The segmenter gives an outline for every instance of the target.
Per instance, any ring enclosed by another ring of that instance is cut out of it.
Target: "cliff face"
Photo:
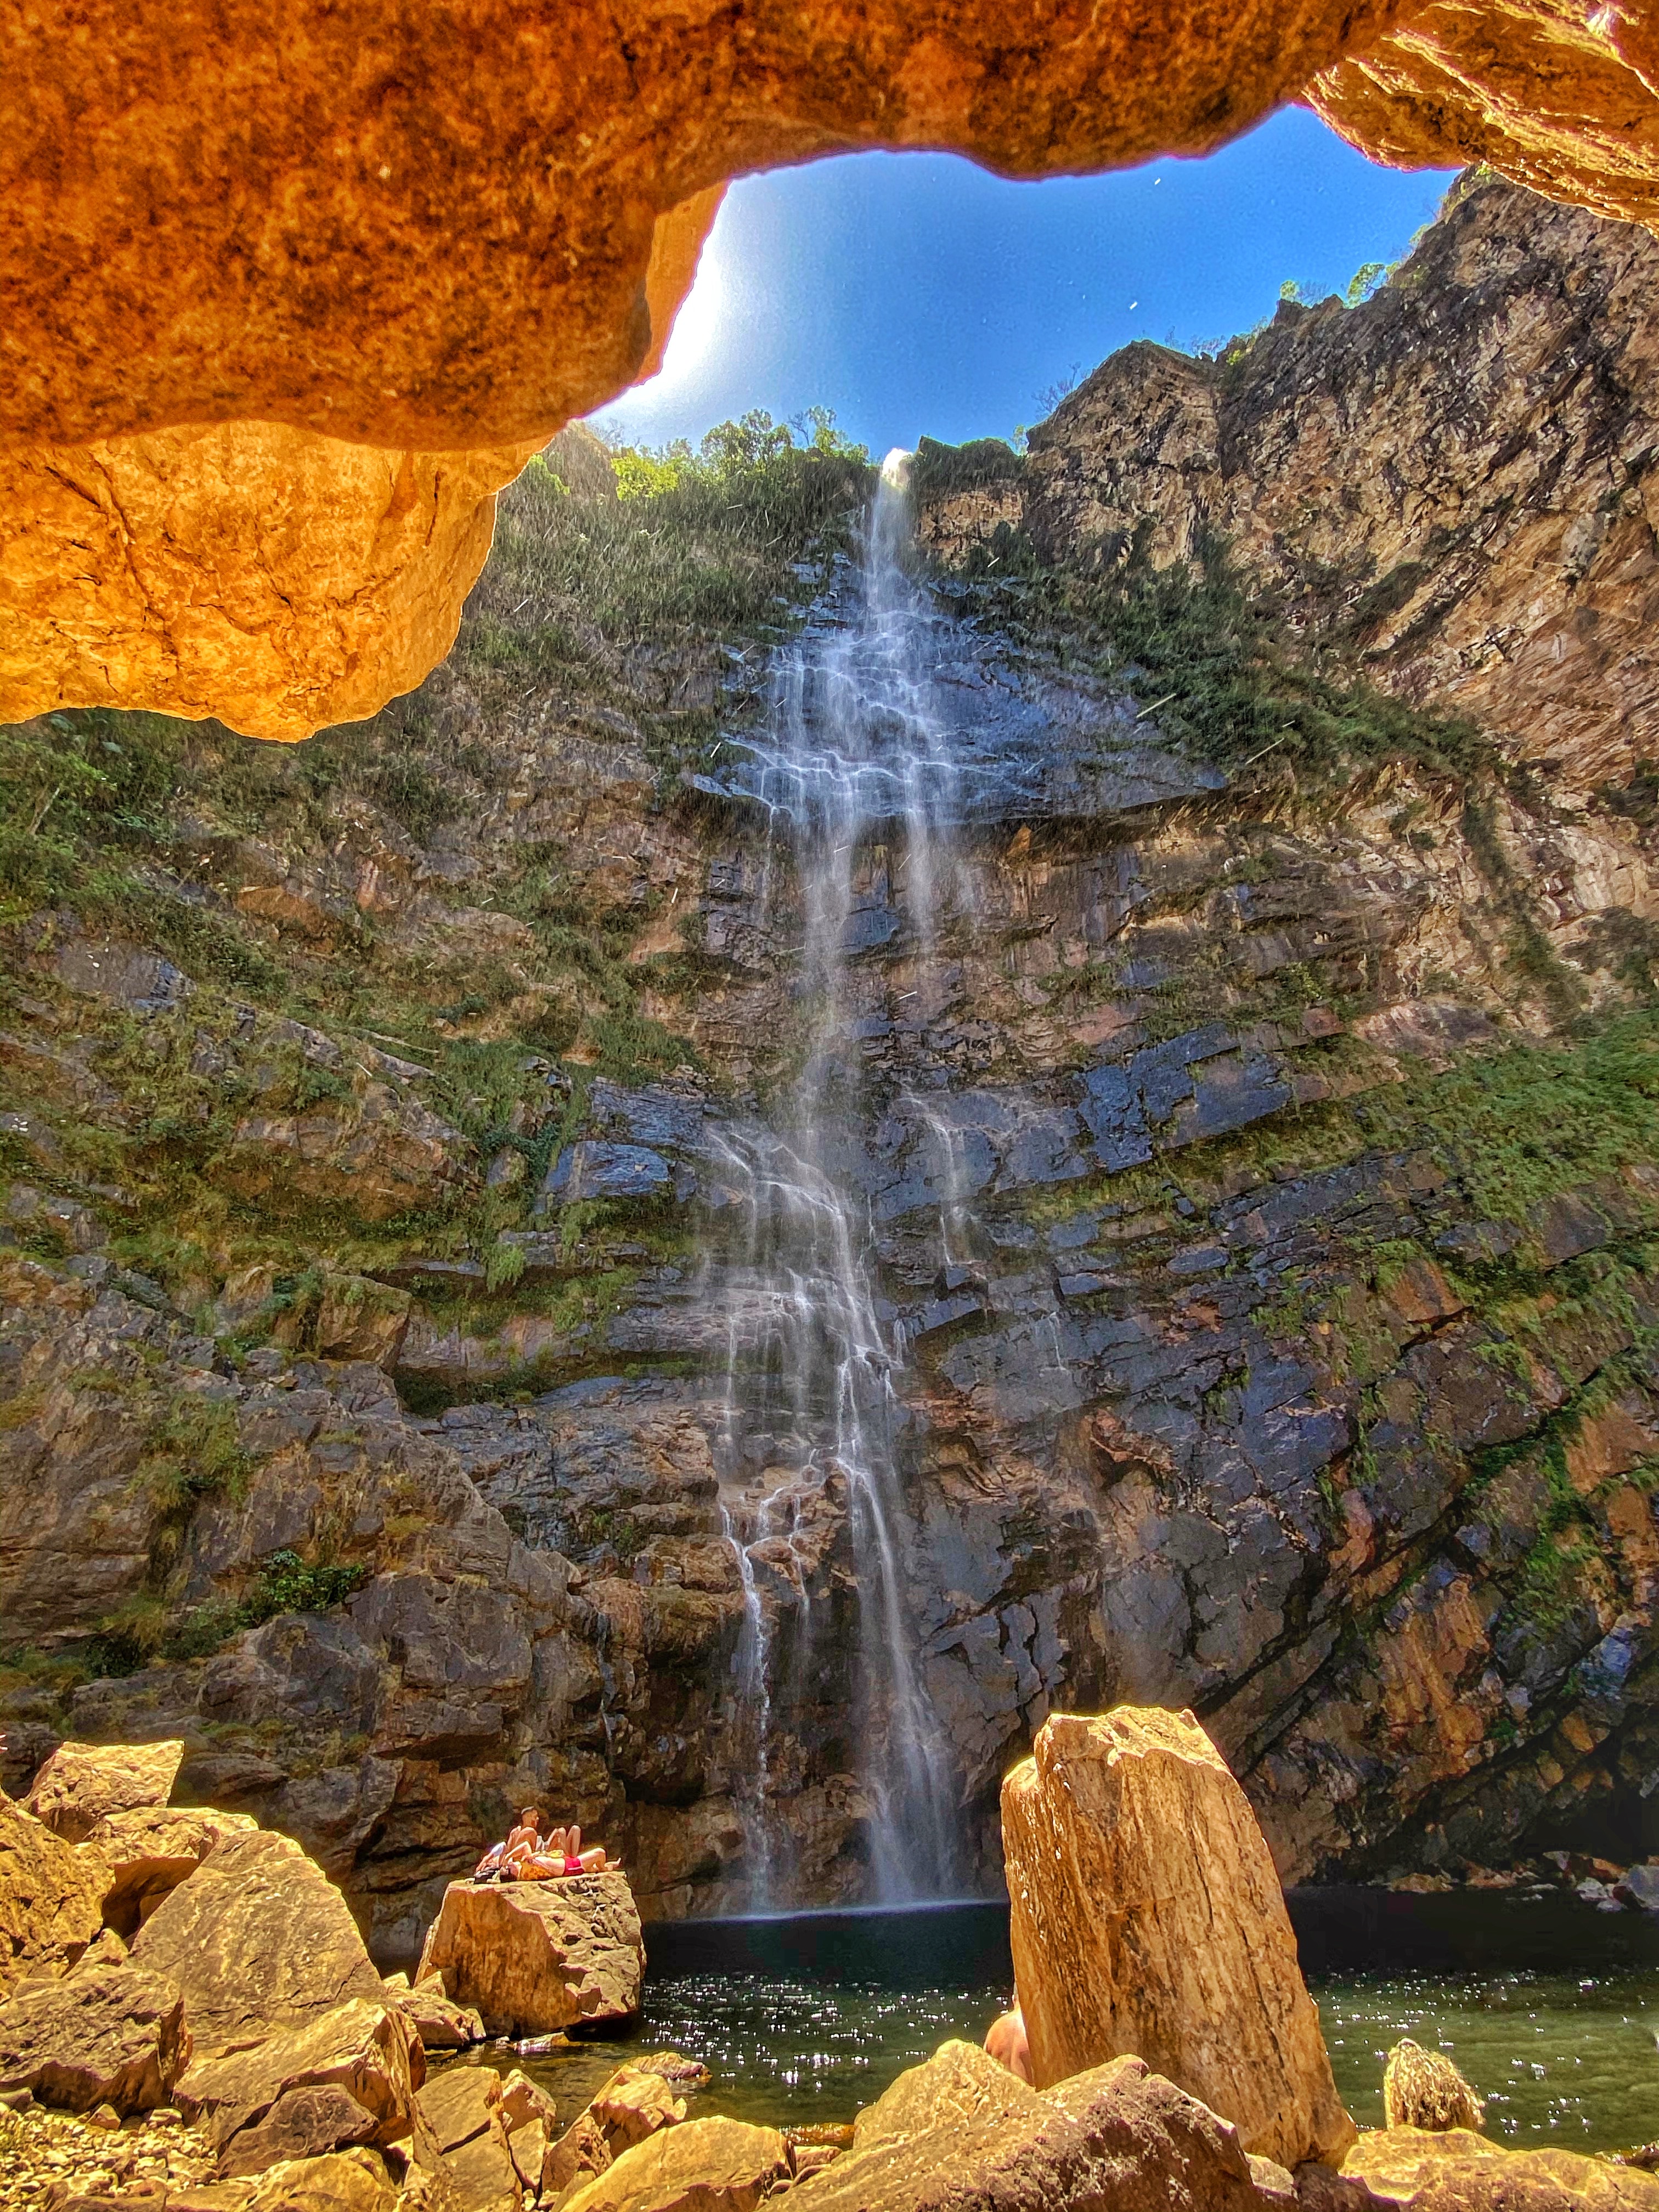
[[[1205,534],[1224,540],[1243,574],[1275,594],[1294,635],[1356,655],[1374,679],[1406,698],[1479,720],[1515,752],[1589,788],[1655,751],[1659,678],[1652,641],[1659,592],[1656,559],[1659,248],[1651,235],[1492,181],[1464,185],[1404,264],[1361,307],[1282,305],[1268,328],[1211,362],[1141,343],[1113,356],[1033,434],[1024,475],[958,492],[926,527],[943,551],[988,538],[1000,520],[1024,527],[1048,558],[1124,544],[1139,528],[1155,562],[1190,556]]]
[[[1315,770],[1276,738],[1203,756],[1191,699],[1150,687],[1156,664],[1062,611],[1101,568],[1052,556],[1152,513],[1174,552],[1225,493],[1243,529],[1253,462],[1278,521],[1249,542],[1344,712],[1336,642],[1354,579],[1326,589],[1304,541],[1386,576],[1414,544],[1440,561],[1419,604],[1475,578],[1385,678],[1453,663],[1465,604],[1525,609],[1540,596],[1523,509],[1558,549],[1625,462],[1562,398],[1557,466],[1443,410],[1468,508],[1504,453],[1514,499],[1455,556],[1433,534],[1364,543],[1391,507],[1358,457],[1387,412],[1457,380],[1388,321],[1411,311],[1475,351],[1492,335],[1441,276],[1360,310],[1287,319],[1229,371],[1134,349],[1098,374],[1014,464],[924,502],[922,534],[972,556],[938,580],[938,658],[973,779],[954,848],[961,888],[925,944],[902,845],[872,833],[857,854],[836,1164],[869,1230],[872,1296],[897,1361],[898,1577],[966,1887],[995,1881],[997,1784],[1048,1711],[1131,1697],[1195,1707],[1247,1784],[1287,1877],[1495,1861],[1561,1839],[1637,1838],[1659,1765],[1659,1371],[1653,1367],[1659,1203],[1654,789],[1641,775],[1602,792],[1626,674],[1613,658],[1526,661],[1559,717],[1599,682],[1561,775],[1516,780],[1407,714],[1366,755]],[[27,792],[21,827],[62,843],[54,873],[7,850],[5,1308],[0,1354],[0,1565],[9,1787],[61,1735],[184,1735],[189,1793],[254,1810],[318,1849],[394,1951],[515,1802],[544,1797],[617,1845],[651,1911],[732,1910],[754,1896],[833,1901],[872,1893],[893,1841],[852,1719],[868,1696],[852,1486],[830,1468],[774,1540],[733,1541],[747,1500],[788,1474],[791,1437],[735,1407],[727,1312],[750,1268],[733,1149],[774,1121],[802,1044],[805,908],[791,859],[732,765],[757,732],[769,654],[805,617],[829,634],[848,617],[843,539],[862,473],[830,453],[797,482],[748,465],[701,508],[672,487],[639,502],[523,486],[456,654],[400,720],[278,754],[160,726],[101,720],[77,734],[116,797]],[[1512,195],[1476,191],[1418,255],[1429,270],[1484,267]],[[1565,216],[1557,289],[1633,249]],[[1357,499],[1349,540],[1282,482],[1300,467]],[[1531,343],[1516,298],[1555,297],[1539,270],[1492,311],[1516,349]],[[1583,568],[1605,612],[1647,539]],[[1336,383],[1326,354],[1364,341],[1373,373]],[[763,1702],[744,1689],[758,1620],[770,1655]],[[1312,458],[1287,433],[1293,390],[1307,398]],[[677,529],[694,557],[652,568]]]

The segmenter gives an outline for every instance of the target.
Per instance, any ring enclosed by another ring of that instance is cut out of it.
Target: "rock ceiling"
[[[295,739],[410,688],[446,652],[489,542],[495,492],[556,429],[650,372],[730,176],[863,146],[951,149],[1018,176],[1114,167],[1164,153],[1202,154],[1298,96],[1376,159],[1408,164],[1483,161],[1540,191],[1652,224],[1659,159],[1659,3],[1587,7],[1584,0],[623,0],[603,12],[475,0],[301,0],[276,16],[246,0],[8,0],[0,156],[0,718],[97,703],[219,717],[252,735]]]

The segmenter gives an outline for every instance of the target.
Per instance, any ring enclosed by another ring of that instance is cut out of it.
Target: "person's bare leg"
[[[1019,2079],[1030,2084],[1033,2080],[1028,2040],[1020,2008],[1017,2003],[1011,2010],[1000,2016],[988,2033],[983,2045],[988,2054]]]

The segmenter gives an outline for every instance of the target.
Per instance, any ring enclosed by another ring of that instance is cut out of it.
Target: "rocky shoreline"
[[[640,2053],[569,2110],[521,2070],[486,2061],[546,2050],[562,2028],[639,2015],[645,1954],[626,1879],[611,1872],[539,1883],[451,1885],[414,1980],[376,1972],[340,1893],[290,1839],[212,1813],[169,1806],[182,1746],[64,1747],[40,1772],[27,1806],[0,1797],[0,2204],[43,2212],[751,2212],[764,2198],[804,2193],[802,2212],[1130,2212],[1166,2204],[1212,2212],[1653,2212],[1659,2183],[1637,2162],[1506,2149],[1480,2133],[1481,2105],[1445,2057],[1403,2042],[1389,2058],[1386,2129],[1361,2136],[1340,2102],[1267,1845],[1242,1790],[1191,1714],[1129,1706],[1049,1720],[1003,1790],[1022,2038],[1006,2059],[948,2040],[843,2126],[787,2130],[695,2112],[708,2069],[673,2051]]]

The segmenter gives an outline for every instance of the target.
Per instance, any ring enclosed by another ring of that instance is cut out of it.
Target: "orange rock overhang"
[[[1037,175],[1209,150],[1297,95],[1381,158],[1424,162],[1486,158],[1525,183],[1645,222],[1652,215],[1658,123],[1647,9],[1304,0],[654,0],[587,9],[475,0],[298,0],[276,10],[243,0],[4,0],[0,140],[0,717],[86,703],[152,707],[283,738],[372,710],[442,657],[489,544],[495,492],[565,421],[598,407],[652,368],[728,177],[760,167],[875,145],[958,150],[1009,174]]]

